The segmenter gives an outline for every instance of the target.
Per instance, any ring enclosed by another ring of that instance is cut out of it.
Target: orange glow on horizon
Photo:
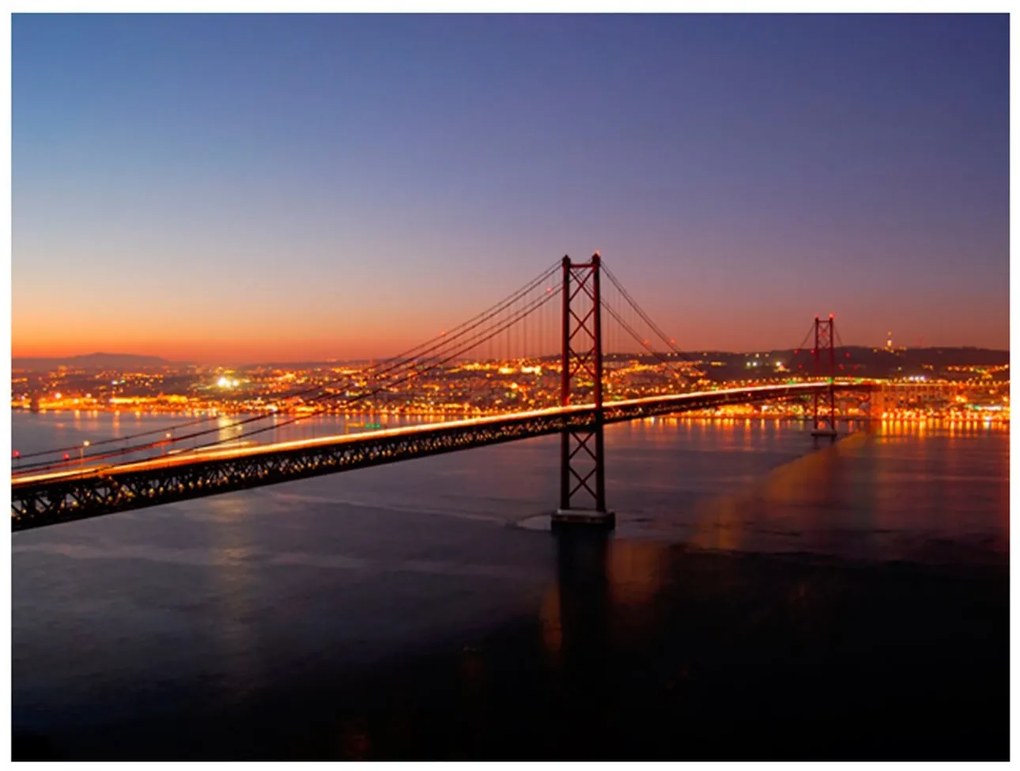
[[[290,325],[269,317],[213,318],[173,322],[168,319],[155,319],[142,323],[121,324],[119,320],[93,317],[75,324],[68,318],[15,320],[12,331],[12,358],[50,358],[69,357],[99,352],[162,357],[170,361],[205,363],[227,362],[246,363],[378,358],[395,355],[419,343],[430,335],[422,334],[422,324],[408,324],[400,317],[374,321],[368,319],[358,324],[318,323],[317,319],[292,320]]]
[[[172,362],[191,362],[204,364],[225,363],[261,363],[265,362],[349,360],[380,358],[391,356],[414,345],[414,341],[403,339],[381,339],[373,341],[339,341],[333,346],[318,341],[278,340],[270,343],[260,340],[244,340],[227,344],[205,340],[141,341],[135,338],[106,338],[98,341],[94,338],[66,336],[58,340],[41,339],[32,343],[12,342],[12,358],[67,358],[99,352],[159,357]]]

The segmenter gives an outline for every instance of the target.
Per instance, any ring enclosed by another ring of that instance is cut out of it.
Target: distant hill
[[[91,354],[65,357],[44,358],[30,357],[12,358],[12,370],[49,371],[61,366],[78,369],[91,370],[114,369],[118,370],[145,369],[156,369],[168,366],[180,366],[182,362],[172,362],[161,357],[129,354],[96,352]]]
[[[989,366],[1001,366],[1009,364],[1009,351],[967,347],[934,347],[888,350],[882,347],[840,346],[836,348],[837,374],[864,377],[942,376],[949,373],[948,367]],[[674,358],[699,360],[711,364],[705,369],[713,379],[720,380],[762,377],[771,372],[790,372],[794,374],[810,374],[815,370],[809,347],[795,351],[790,349],[740,353],[717,351],[698,351],[686,353]],[[1008,371],[997,375],[1002,379],[1009,379]],[[776,365],[781,363],[785,369],[777,369]]]
[[[933,347],[889,350],[879,347],[840,346],[836,357],[844,374],[863,376],[897,376],[938,372],[950,366],[1004,365],[1009,363],[1009,351],[967,347]],[[671,353],[670,358],[715,362],[707,371],[717,379],[761,375],[772,363],[781,362],[799,371],[811,369],[810,349],[795,351],[774,349],[755,352],[690,351],[677,355]],[[98,352],[80,356],[41,358],[17,357],[12,359],[12,370],[47,372],[61,366],[88,371],[110,369],[121,371],[170,368],[181,371],[190,366],[190,362],[168,360],[160,357],[131,354]],[[271,368],[308,369],[355,365],[359,366],[386,361],[387,356],[372,360],[364,359],[267,363],[235,365],[239,369]],[[618,353],[606,351],[607,360],[613,360],[619,355],[654,360],[651,354]],[[757,357],[761,363],[771,362],[760,370],[747,365]],[[558,363],[561,354],[549,354],[541,359]]]

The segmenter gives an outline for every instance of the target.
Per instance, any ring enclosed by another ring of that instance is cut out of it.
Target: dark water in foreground
[[[985,427],[889,426],[815,449],[798,425],[743,420],[716,424],[657,420],[608,429],[609,495],[619,526],[608,538],[585,532],[551,533],[534,517],[556,501],[558,442],[540,439],[243,492],[13,535],[13,720],[15,757],[151,759],[191,758],[1004,758],[1008,756],[1008,432]],[[45,424],[20,422],[15,415],[15,442],[44,441]],[[73,429],[100,435],[109,416],[94,416]]]

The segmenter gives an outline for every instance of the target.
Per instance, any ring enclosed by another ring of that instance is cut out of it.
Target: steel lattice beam
[[[836,436],[836,414],[834,388],[832,385],[835,379],[835,340],[834,317],[831,313],[827,319],[823,320],[816,316],[814,325],[815,341],[812,352],[814,363],[815,377],[827,377],[831,385],[826,393],[815,392],[814,397],[813,424],[813,433],[817,435]]]
[[[491,418],[249,448],[212,458],[181,455],[78,472],[54,474],[12,482],[12,527],[15,531],[344,471],[569,431],[579,434],[592,431],[600,412],[591,404]],[[605,403],[600,414],[605,424],[739,403],[809,396],[828,392],[829,382],[689,394]],[[861,389],[861,385],[837,384],[838,389]],[[586,478],[586,471],[579,470],[578,480]]]
[[[565,407],[575,402],[575,384],[582,375],[590,379],[592,384],[592,402],[595,407],[595,415],[590,425],[580,428],[566,427],[562,433],[561,448],[560,513],[587,509],[574,504],[574,496],[583,492],[593,511],[599,516],[606,515],[604,459],[604,424],[602,408],[602,347],[601,324],[600,257],[596,252],[587,263],[573,263],[567,255],[562,260],[563,280],[563,347],[561,377],[561,405]]]

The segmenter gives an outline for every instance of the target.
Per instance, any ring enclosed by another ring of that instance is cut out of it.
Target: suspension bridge
[[[73,448],[62,447],[26,454],[12,474],[12,529],[16,531],[338,472],[547,435],[561,435],[560,492],[554,522],[612,525],[613,515],[606,505],[604,426],[659,415],[784,399],[807,400],[814,436],[836,436],[836,392],[867,389],[867,385],[838,378],[834,318],[816,319],[799,350],[810,351],[809,376],[774,385],[698,390],[689,373],[677,365],[687,357],[640,306],[596,253],[586,262],[575,262],[566,257],[491,307],[458,326],[354,376],[277,395],[277,403],[297,400],[313,409],[281,420],[275,404],[226,425],[214,415]],[[493,357],[516,341],[520,352],[547,345],[552,335],[558,336],[559,390],[555,405],[445,422],[279,442],[280,429],[319,413],[363,408],[427,375],[457,364],[470,354]],[[606,370],[603,350],[608,335],[611,350],[627,337],[658,363],[668,382],[650,395],[624,394]],[[603,290],[603,275],[609,280],[610,293]],[[604,330],[603,311],[611,320]],[[813,333],[813,346],[803,348]]]

